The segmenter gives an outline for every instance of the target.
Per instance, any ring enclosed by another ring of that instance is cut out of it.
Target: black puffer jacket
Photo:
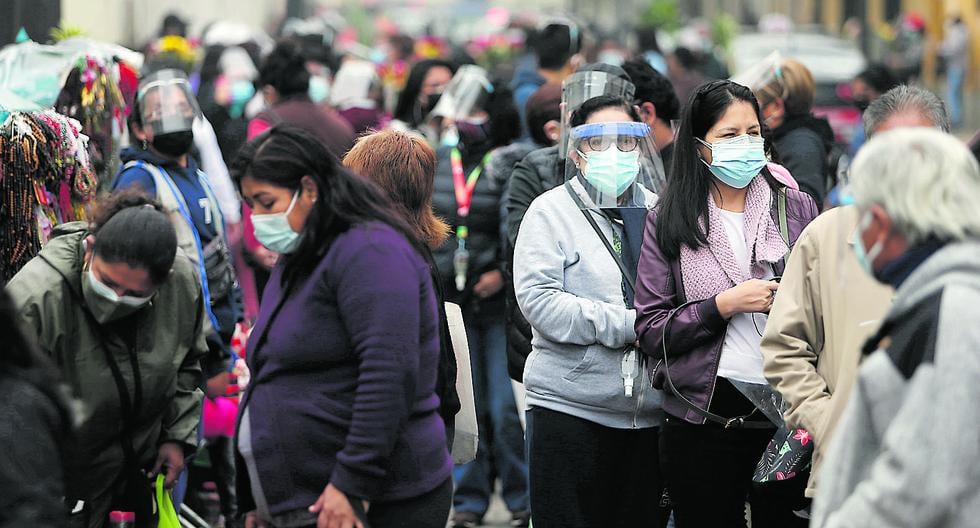
[[[823,204],[827,189],[829,170],[829,155],[834,142],[834,134],[827,120],[808,114],[788,117],[782,125],[773,131],[773,140],[777,161],[788,169],[800,186],[800,190],[810,195],[820,208]]]
[[[532,151],[514,169],[508,185],[507,194],[507,231],[508,241],[507,248],[508,262],[506,275],[508,280],[506,288],[507,316],[508,371],[512,379],[522,382],[525,361],[531,350],[531,327],[524,317],[517,303],[512,281],[511,268],[513,261],[513,250],[524,215],[533,200],[545,192],[561,184],[564,180],[564,174],[558,159],[558,146]]]
[[[442,246],[433,251],[433,257],[440,273],[442,287],[447,301],[459,304],[465,313],[479,313],[486,316],[504,316],[503,291],[487,299],[480,299],[473,294],[473,289],[483,273],[495,270],[503,271],[503,250],[500,228],[500,203],[504,189],[491,178],[481,173],[473,193],[469,214],[465,221],[459,217],[450,159],[451,147],[440,147],[437,151],[437,166],[433,198],[433,206],[436,214],[445,219],[452,229],[451,235]],[[466,286],[462,292],[456,290],[453,260],[458,243],[456,231],[463,222],[469,231],[466,245],[469,255]],[[473,170],[482,163],[486,150],[462,154],[464,174],[468,177]]]

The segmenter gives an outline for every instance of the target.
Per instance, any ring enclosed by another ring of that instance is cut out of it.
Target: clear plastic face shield
[[[750,88],[756,96],[759,101],[760,106],[764,108],[776,99],[783,99],[787,96],[786,89],[783,79],[781,66],[783,62],[783,58],[779,51],[774,51],[766,57],[747,69],[732,77],[731,81]]]
[[[581,198],[580,208],[592,209],[648,208],[654,203],[656,194],[660,192],[666,182],[665,172],[648,124],[636,122],[608,122],[582,125],[571,130],[568,146],[569,161],[566,165],[566,179]]]
[[[186,75],[178,70],[162,70],[147,77],[141,81],[137,92],[141,121],[144,127],[151,129],[154,136],[180,132],[191,131],[195,118],[201,113]]]
[[[631,101],[635,92],[635,86],[630,82],[620,77],[601,71],[584,71],[573,74],[562,83],[562,114],[561,125],[562,135],[559,145],[559,158],[564,159],[568,158],[569,132],[571,115],[576,110],[587,100],[604,95],[610,95],[622,97]]]
[[[460,139],[454,123],[461,121],[469,121],[482,124],[488,117],[483,109],[493,89],[487,71],[476,65],[463,65],[455,74],[426,120],[429,129],[427,135],[435,142],[455,145]]]
[[[380,89],[380,82],[375,65],[367,61],[349,59],[342,64],[335,77],[330,92],[330,104],[340,110],[351,108],[375,108],[377,104],[377,99],[371,96]]]

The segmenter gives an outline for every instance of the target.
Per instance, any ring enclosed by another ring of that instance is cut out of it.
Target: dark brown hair
[[[244,145],[230,167],[232,176],[239,187],[243,178],[248,177],[293,191],[300,189],[302,177],[307,176],[313,179],[319,199],[314,204],[305,222],[302,236],[295,252],[284,256],[283,284],[290,285],[297,279],[312,272],[336,238],[353,226],[379,222],[386,224],[398,232],[420,253],[423,248],[414,231],[384,193],[376,186],[341,166],[324,145],[307,131],[291,125],[276,125]]]
[[[114,192],[99,200],[90,211],[90,231],[95,237],[93,251],[102,259],[111,263],[125,263],[132,267],[147,269],[154,284],[161,285],[168,277],[174,262],[178,245],[176,232],[170,219],[160,205],[138,190],[130,189]]]
[[[433,213],[432,202],[436,164],[436,157],[432,148],[421,138],[405,133],[389,130],[362,136],[343,159],[343,165],[354,172],[374,182],[385,192],[416,233],[419,240],[432,248],[439,247],[449,235],[450,227]]]

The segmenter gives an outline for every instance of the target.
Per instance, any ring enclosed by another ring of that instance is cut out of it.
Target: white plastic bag
[[[467,337],[460,307],[456,304],[447,302],[445,306],[447,320],[457,365],[457,374],[456,387],[461,406],[455,417],[455,430],[452,453],[453,463],[458,464],[466,463],[475,459],[478,445],[478,427],[475,406],[474,393]]]

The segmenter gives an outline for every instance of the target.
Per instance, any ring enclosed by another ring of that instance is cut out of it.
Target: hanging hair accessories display
[[[91,168],[87,148],[88,139],[81,131],[81,124],[77,121],[50,110],[41,112],[11,112],[0,126],[0,283],[4,283],[41,250],[41,246],[49,237],[54,225],[84,218],[84,206],[94,198],[97,180]]]
[[[25,42],[0,49],[0,286],[38,253],[57,224],[85,219],[85,208],[94,198],[100,187],[108,188],[119,164],[116,152],[125,132],[126,102],[135,92],[137,71],[143,60],[142,55],[116,45],[75,37],[50,45]]]

